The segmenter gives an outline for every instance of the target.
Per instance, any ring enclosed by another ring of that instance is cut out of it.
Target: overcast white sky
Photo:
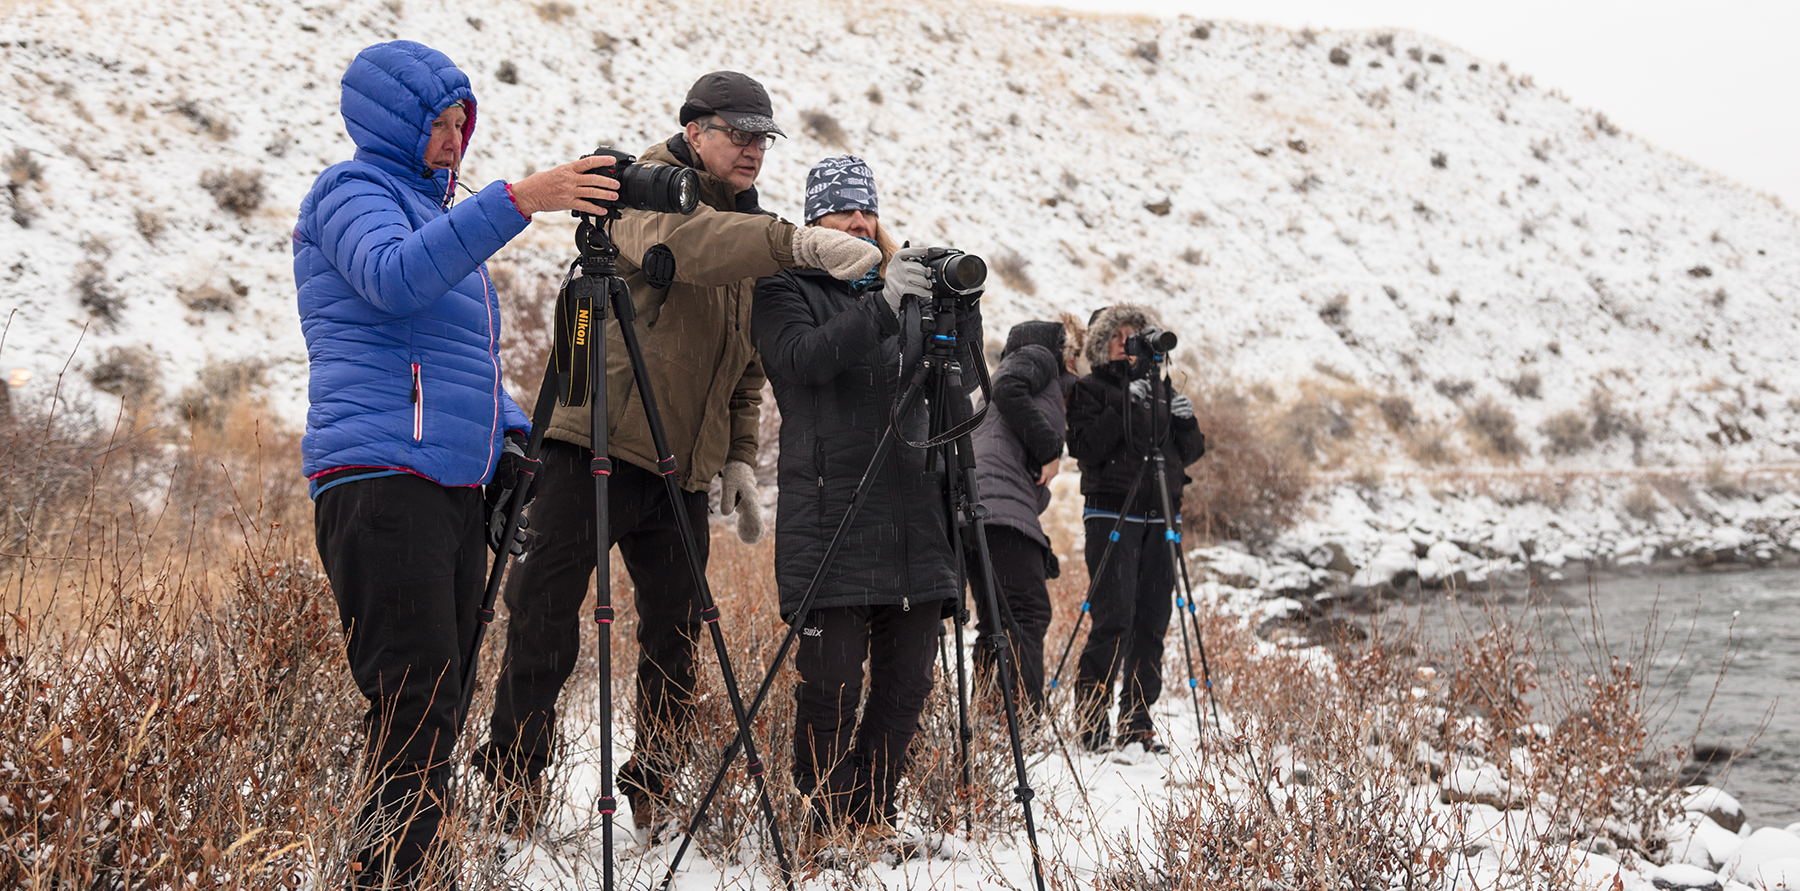
[[[1578,106],[1603,112],[1614,122],[1659,147],[1717,171],[1753,189],[1777,195],[1790,211],[1800,210],[1800,0],[1486,0],[1056,0],[1052,2],[1011,1],[1019,4],[1111,13],[1138,13],[1266,23],[1294,28],[1343,29],[1400,28],[1431,34],[1491,62],[1506,62],[1513,71],[1531,74],[1539,86],[1559,89]]]

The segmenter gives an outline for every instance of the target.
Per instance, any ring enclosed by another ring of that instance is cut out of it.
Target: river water
[[[1643,674],[1648,712],[1663,741],[1750,748],[1712,781],[1740,800],[1752,825],[1781,827],[1800,820],[1800,571],[1770,569],[1740,572],[1606,578],[1588,583],[1575,571],[1540,598],[1525,598],[1504,590],[1485,597],[1492,611],[1472,606],[1470,594],[1454,602],[1442,597],[1387,613],[1384,622],[1421,620],[1421,629],[1436,638],[1449,628],[1486,629],[1489,614],[1532,629],[1541,673],[1549,674],[1561,662],[1548,656],[1558,652],[1579,665],[1587,664],[1598,628],[1614,654],[1627,658],[1647,651],[1649,670]]]

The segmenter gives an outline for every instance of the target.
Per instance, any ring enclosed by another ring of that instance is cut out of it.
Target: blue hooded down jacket
[[[446,486],[473,486],[489,481],[506,429],[528,430],[529,420],[503,389],[498,349],[500,326],[499,302],[483,261],[529,225],[498,180],[468,200],[447,209],[454,185],[451,171],[429,169],[424,160],[432,122],[451,104],[463,102],[468,115],[463,136],[465,150],[476,120],[469,79],[444,54],[408,40],[369,46],[354,59],[342,79],[341,113],[357,149],[353,159],[323,171],[302,204],[293,236],[299,311],[310,362],[309,411],[302,447],[305,470],[317,498],[320,476],[346,468],[368,468],[371,475],[410,471]]]

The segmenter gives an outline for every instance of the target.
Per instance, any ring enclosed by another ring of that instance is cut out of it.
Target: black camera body
[[[1160,358],[1174,348],[1178,342],[1178,336],[1172,332],[1152,326],[1128,337],[1124,345],[1127,352],[1133,356]]]
[[[583,157],[610,156],[615,160],[611,166],[594,168],[591,172],[611,177],[619,182],[617,200],[598,202],[609,209],[608,218],[617,219],[620,210],[626,208],[657,213],[691,214],[698,206],[699,175],[693,169],[672,165],[636,163],[636,156],[605,145]]]
[[[985,283],[987,272],[987,265],[980,257],[958,250],[947,248],[931,248],[920,261],[925,267],[932,284],[933,296],[938,299],[964,298],[981,290]]]

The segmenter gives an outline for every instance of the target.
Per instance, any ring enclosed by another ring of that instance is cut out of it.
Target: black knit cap
[[[760,83],[744,74],[731,71],[717,71],[702,76],[691,88],[680,111],[680,123],[684,125],[697,119],[716,114],[732,127],[742,132],[785,134],[772,119],[772,106],[768,93]]]

